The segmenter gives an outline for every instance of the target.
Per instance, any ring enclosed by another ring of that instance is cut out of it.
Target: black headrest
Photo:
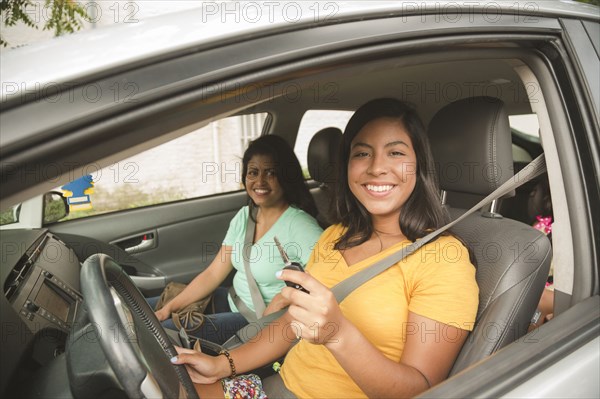
[[[342,136],[342,132],[339,128],[329,127],[319,131],[314,135],[309,144],[307,158],[309,172],[311,177],[316,181],[323,183],[335,183],[337,175],[337,165],[339,158],[339,149]]]
[[[512,142],[508,116],[501,100],[490,97],[473,97],[454,102],[442,108],[429,123],[428,133],[439,178],[440,188],[447,191],[483,195],[487,195],[513,176]]]

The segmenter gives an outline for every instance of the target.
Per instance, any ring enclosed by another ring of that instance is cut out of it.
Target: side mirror
[[[51,191],[44,194],[44,199],[43,222],[45,224],[53,223],[58,221],[66,217],[69,213],[69,207],[66,198],[59,192],[55,191]]]
[[[21,208],[21,204],[20,203],[14,206],[13,206],[5,211],[1,212],[0,213],[0,226],[9,224],[16,223],[19,221],[20,212]]]

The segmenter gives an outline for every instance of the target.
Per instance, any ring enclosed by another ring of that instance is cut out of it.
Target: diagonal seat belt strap
[[[255,309],[254,312],[249,308],[237,294],[232,286],[229,293],[238,310],[249,322],[253,322],[262,317],[266,308],[264,300],[252,273],[249,262],[250,257],[253,244],[253,240],[256,226],[255,222],[257,215],[256,208],[249,210],[244,243],[242,250],[242,259],[247,282],[253,305]]]
[[[494,200],[512,191],[523,184],[540,175],[546,171],[546,165],[543,153],[520,171],[511,179],[507,181],[466,212],[456,219],[442,227],[383,259],[368,268],[363,270],[340,282],[331,289],[338,303],[358,287],[389,268],[414,252],[473,213]]]

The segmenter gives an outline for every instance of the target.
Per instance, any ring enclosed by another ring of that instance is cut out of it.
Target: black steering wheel
[[[167,397],[200,399],[184,366],[171,364],[169,359],[177,354],[166,333],[147,302],[129,277],[118,264],[105,254],[96,254],[91,256],[84,262],[81,274],[81,288],[87,313],[88,329],[94,328],[101,351],[117,379],[122,389],[129,398],[162,396]],[[70,369],[70,378],[83,378]],[[72,387],[81,385],[83,381],[70,381]],[[88,350],[85,356],[93,356],[94,350]],[[90,363],[102,364],[106,361],[97,360]]]

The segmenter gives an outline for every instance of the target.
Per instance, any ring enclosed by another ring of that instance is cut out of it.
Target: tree
[[[19,21],[32,28],[39,29],[38,24],[44,21],[43,30],[54,30],[55,36],[59,36],[65,33],[71,33],[82,28],[84,20],[89,18],[84,8],[76,0],[46,0],[43,6],[40,1],[24,0],[0,0],[0,12],[3,26],[15,26]],[[9,44],[0,36],[0,45],[5,47]]]

